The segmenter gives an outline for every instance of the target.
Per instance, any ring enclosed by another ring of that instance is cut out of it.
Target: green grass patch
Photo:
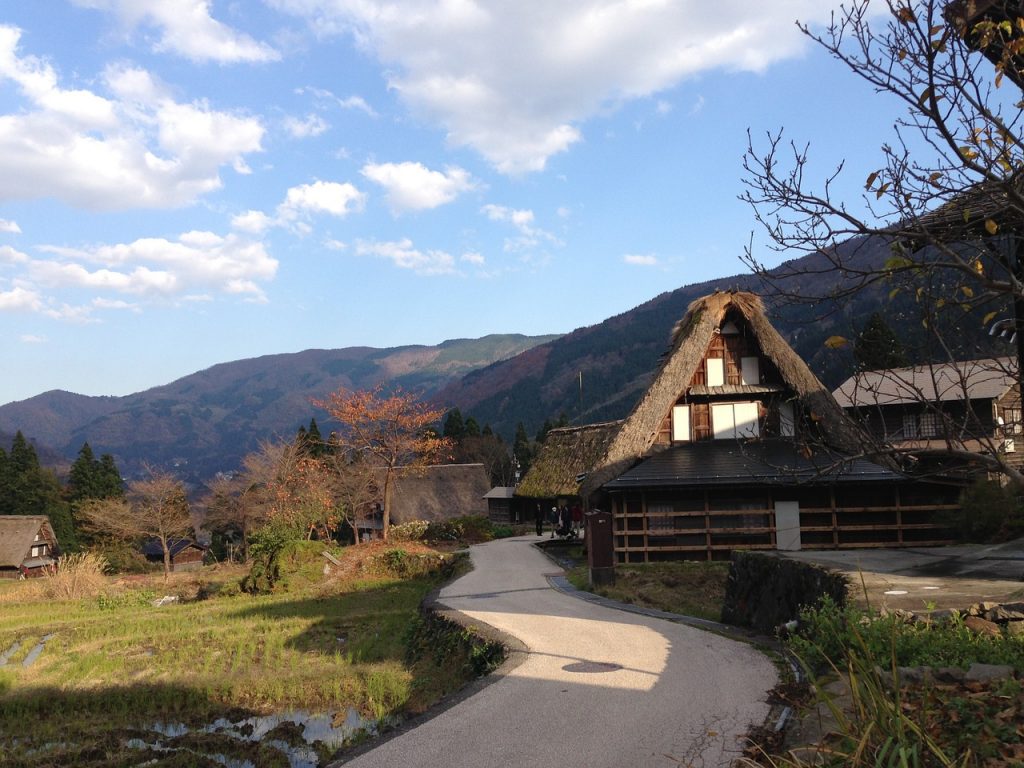
[[[451,556],[418,552],[385,557],[402,564],[396,569],[371,568],[330,580],[321,573],[315,578],[305,559],[299,558],[297,577],[287,573],[282,582],[299,586],[288,592],[258,595],[239,594],[225,584],[206,583],[203,594],[214,597],[154,607],[146,589],[113,592],[102,597],[58,602],[7,595],[0,612],[0,655],[16,643],[20,646],[0,672],[0,764],[31,767],[66,764],[100,767],[160,760],[156,765],[185,764],[155,753],[125,755],[125,744],[132,738],[153,742],[151,728],[158,723],[182,723],[195,729],[229,714],[235,719],[296,709],[312,712],[345,712],[351,707],[369,719],[390,718],[425,709],[441,694],[460,686],[473,674],[470,646],[437,661],[430,654],[409,659],[409,637],[421,621],[419,607],[426,594],[450,576],[457,567]],[[31,649],[46,634],[53,634],[35,664],[21,665]],[[264,756],[267,766],[280,761]]]

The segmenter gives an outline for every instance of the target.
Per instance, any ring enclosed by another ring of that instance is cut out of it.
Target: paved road
[[[773,663],[750,646],[690,627],[591,604],[550,588],[544,575],[560,571],[532,545],[535,536],[497,541],[471,548],[475,570],[442,590],[441,603],[519,639],[529,649],[524,661],[476,694],[417,727],[345,763],[356,768],[419,766],[426,768],[479,768],[517,766],[544,768],[671,766],[725,767],[740,750],[739,738],[751,723],[761,724],[767,715],[766,693],[778,680]]]

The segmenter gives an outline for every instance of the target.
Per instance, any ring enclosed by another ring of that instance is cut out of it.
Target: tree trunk
[[[393,475],[394,469],[388,466],[385,476],[384,499],[383,507],[382,532],[383,540],[387,541],[389,535],[390,519],[393,485]]]
[[[161,540],[163,551],[164,577],[166,583],[169,579],[169,575],[171,571],[171,558],[167,541]]]

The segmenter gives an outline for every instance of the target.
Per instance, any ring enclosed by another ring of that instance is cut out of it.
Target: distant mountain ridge
[[[299,425],[320,414],[309,400],[339,388],[366,389],[382,381],[430,396],[450,380],[558,337],[509,334],[447,341],[435,346],[414,345],[385,349],[358,347],[271,355],[219,364],[164,385],[123,397],[92,397],[56,390],[0,407],[0,432],[18,430],[70,459],[87,440],[97,453],[112,452],[125,473],[137,472],[142,463],[172,467],[195,483],[238,466],[241,457],[255,448],[260,440],[278,435],[291,437]]]
[[[0,407],[0,431],[24,430],[25,435],[71,458],[86,439],[98,453],[111,451],[128,473],[145,462],[169,467],[194,483],[209,479],[216,471],[235,468],[242,456],[264,439],[278,435],[289,437],[314,414],[325,429],[330,427],[308,400],[340,387],[368,388],[383,380],[420,392],[443,407],[455,407],[510,439],[521,421],[531,436],[545,420],[565,414],[572,424],[591,423],[625,417],[646,387],[668,345],[670,334],[693,300],[716,290],[762,291],[761,279],[749,272],[685,286],[664,293],[631,310],[560,337],[493,336],[449,341],[435,347],[414,346],[380,350],[363,347],[268,356],[218,365],[145,392],[119,398],[91,398],[64,392],[52,392]],[[872,313],[880,310],[905,342],[921,342],[924,332],[911,290],[889,296],[893,286],[882,279],[845,300],[812,304],[765,298],[770,320],[826,386],[835,387],[852,371],[851,349],[832,349],[824,343],[831,335],[853,338]],[[822,254],[811,254],[779,267],[792,273],[775,287],[790,295],[825,296],[846,287],[849,276],[837,273]],[[891,255],[889,244],[880,238],[857,238],[837,246],[855,267],[879,269]],[[979,318],[970,320],[960,341],[976,353],[989,339]]]

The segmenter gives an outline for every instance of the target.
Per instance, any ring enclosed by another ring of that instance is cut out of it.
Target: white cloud
[[[328,239],[324,241],[323,245],[330,250],[337,251],[341,251],[346,249],[347,245],[345,242],[334,239]]]
[[[411,270],[421,275],[430,276],[455,273],[455,258],[446,252],[438,250],[421,251],[415,248],[411,240],[405,238],[399,241],[384,242],[370,241],[356,241],[356,255],[369,255],[388,260],[398,267]]]
[[[351,212],[361,210],[366,196],[350,183],[326,182],[318,180],[312,183],[289,188],[284,201],[278,207],[277,211],[279,220],[288,222],[314,214],[327,214],[339,217],[345,217]]]
[[[310,220],[314,215],[325,214],[341,218],[363,209],[366,196],[350,183],[328,182],[318,180],[312,183],[295,186],[286,190],[285,199],[277,206],[274,216],[254,209],[233,216],[231,223],[233,229],[257,235],[272,227],[284,227],[303,235],[311,231]]]
[[[17,286],[7,291],[0,291],[0,311],[37,311],[42,309],[44,305],[40,294],[36,291],[19,286]]]
[[[7,233],[18,234],[22,231],[19,226],[15,221],[3,219],[0,219],[0,232]]]
[[[460,258],[462,261],[479,266],[483,266],[485,264],[485,260],[484,256],[476,252],[466,252]]]
[[[0,264],[16,264],[28,262],[28,256],[25,254],[9,246],[0,246]]]
[[[471,190],[475,186],[468,172],[458,167],[447,167],[444,173],[429,169],[417,161],[397,163],[367,164],[361,170],[362,175],[385,188],[388,203],[393,212],[431,209],[452,202],[460,193]]]
[[[47,338],[44,336],[32,334],[24,334],[20,336],[20,342],[28,344],[41,344],[47,342]]]
[[[551,233],[545,230],[534,226],[534,214],[532,210],[526,209],[516,209],[493,204],[487,204],[480,209],[491,221],[509,224],[519,231],[519,237],[505,239],[504,248],[505,252],[521,252],[535,249],[543,243],[554,245],[562,245],[561,241]]]
[[[162,34],[153,47],[155,51],[175,53],[196,62],[214,61],[219,63],[264,62],[280,60],[280,54],[267,44],[259,42],[211,17],[209,0],[72,0],[77,5],[113,13],[128,31],[140,26],[156,28]]]
[[[294,138],[306,138],[319,136],[328,130],[330,126],[320,115],[310,114],[304,118],[288,117],[284,119],[284,126],[287,132]]]
[[[689,115],[693,116],[702,112],[705,105],[705,97],[701,94],[692,105],[689,111]]]
[[[378,117],[378,113],[360,96],[354,95],[344,98],[340,98],[330,91],[325,89],[310,86],[296,89],[297,94],[311,93],[321,105],[333,105],[346,110],[354,110],[361,111],[373,118]]]
[[[232,228],[253,234],[259,234],[263,232],[274,223],[273,219],[263,212],[255,210],[249,210],[242,214],[235,215],[231,221]]]
[[[484,3],[464,0],[269,0],[274,7],[306,18],[318,35],[349,34],[387,66],[389,84],[416,114],[444,127],[452,144],[473,147],[501,172],[513,174],[542,170],[550,158],[581,140],[584,121],[626,100],[656,95],[686,79],[714,69],[761,71],[774,62],[797,56],[807,44],[793,23],[796,18],[809,22],[826,21],[835,3],[818,0],[779,0],[769,3],[729,0],[711,4],[698,0],[622,2],[603,0],[561,0],[557,2]]]
[[[222,236],[211,232],[194,231],[184,233],[175,241],[159,238],[145,238],[124,244],[94,246],[87,249],[72,249],[50,246],[39,249],[56,258],[34,260],[27,265],[26,275],[34,284],[55,290],[76,289],[166,299],[205,289],[230,294],[245,294],[261,300],[265,297],[259,283],[271,280],[276,274],[278,262],[267,253],[263,244],[232,235]],[[92,305],[103,308],[132,308],[127,305],[100,296]]]
[[[92,306],[99,309],[124,310],[130,310],[137,313],[141,311],[141,307],[138,303],[102,298],[95,298],[92,302]]]
[[[643,266],[655,266],[659,264],[659,261],[656,256],[648,254],[625,254],[623,258],[624,263],[632,265]]]
[[[662,115],[666,115],[672,112],[673,106],[669,101],[665,100],[658,100],[656,106],[656,110],[657,114]]]
[[[0,24],[0,89],[8,81],[16,85],[23,99],[20,107],[0,116],[0,201],[54,197],[76,206],[93,210],[176,207],[190,203],[200,196],[221,187],[220,168],[229,164],[242,173],[248,170],[243,156],[260,150],[264,129],[257,118],[214,110],[204,101],[180,104],[169,95],[169,91],[144,70],[127,66],[108,67],[101,80],[110,97],[83,90],[61,89],[56,71],[46,62],[34,56],[18,56],[21,30]]]

